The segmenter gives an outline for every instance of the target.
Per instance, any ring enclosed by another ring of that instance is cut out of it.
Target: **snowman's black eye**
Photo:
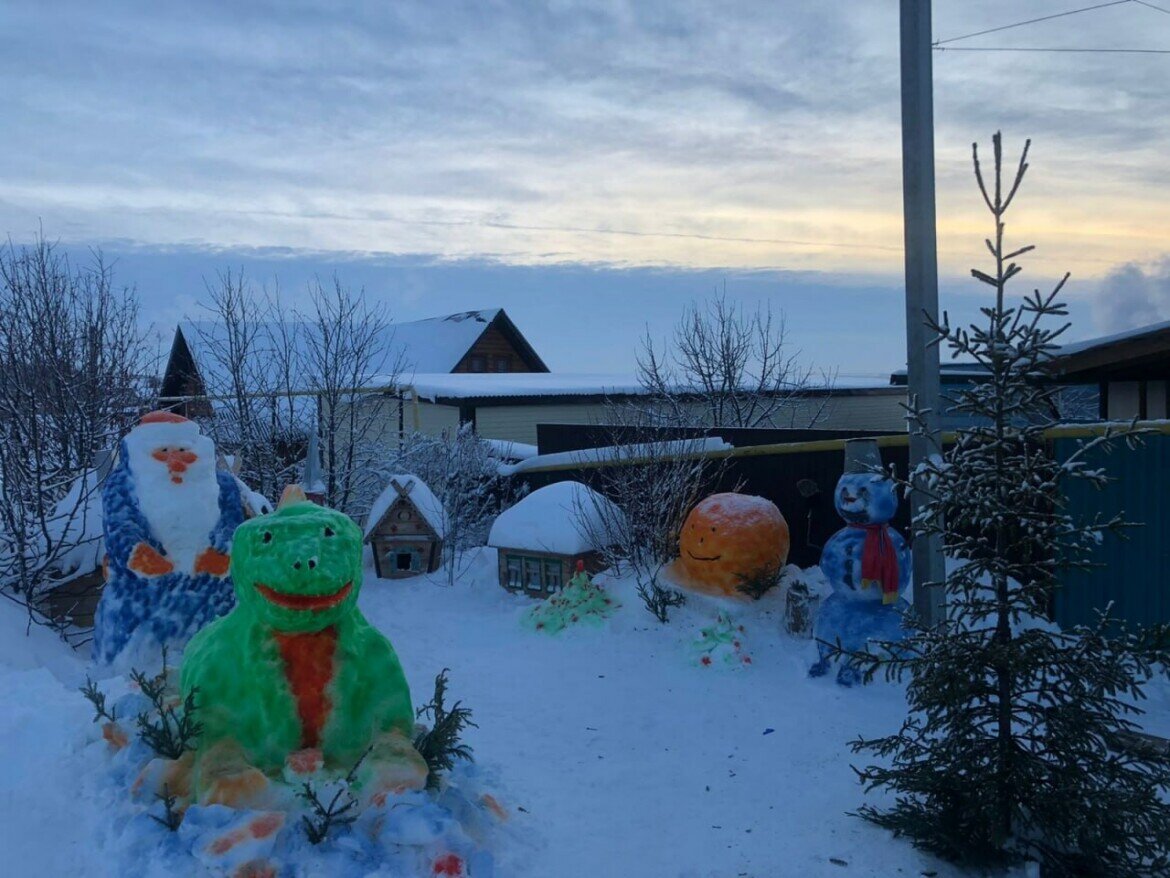
[[[263,533],[262,540],[265,544],[271,542],[272,538],[272,533],[267,531]]]
[[[330,537],[334,536],[334,531],[330,527],[326,526],[324,530],[324,537]]]

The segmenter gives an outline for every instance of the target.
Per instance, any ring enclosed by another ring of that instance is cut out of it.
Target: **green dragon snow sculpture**
[[[344,514],[308,502],[298,488],[289,488],[276,512],[245,522],[235,531],[230,569],[238,604],[230,613],[206,626],[190,641],[182,667],[181,686],[184,697],[193,692],[201,727],[192,779],[198,801],[244,805],[284,770],[350,769],[369,751],[363,762],[363,776],[383,789],[421,787],[426,780],[426,764],[409,743],[414,718],[407,681],[391,643],[368,623],[355,604],[362,581],[361,530]]]

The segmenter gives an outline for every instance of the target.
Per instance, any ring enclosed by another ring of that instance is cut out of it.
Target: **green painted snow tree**
[[[856,656],[868,674],[908,679],[908,716],[897,734],[853,743],[853,750],[874,755],[876,764],[857,770],[868,793],[876,788],[893,794],[882,806],[865,804],[860,815],[945,858],[984,868],[1039,860],[1046,876],[1149,876],[1170,874],[1170,757],[1134,736],[1144,684],[1167,658],[1165,630],[1128,631],[1104,616],[1097,626],[1062,631],[1046,620],[1060,571],[1092,566],[1093,551],[1105,534],[1125,528],[1121,516],[1074,520],[1064,504],[1062,485],[1079,478],[1101,488],[1109,479],[1103,469],[1089,465],[1090,454],[1112,443],[1137,441],[1133,431],[1110,432],[1084,442],[1063,462],[1050,455],[1043,432],[1058,411],[1057,391],[1046,374],[1067,312],[1059,297],[1068,275],[1047,294],[1037,291],[1012,304],[1004,289],[1021,270],[1015,260],[1033,247],[1008,248],[1003,221],[1028,168],[1026,144],[1013,177],[1004,176],[1001,137],[993,137],[994,179],[985,179],[976,145],[973,154],[976,179],[995,228],[987,243],[994,269],[971,273],[995,293],[971,326],[952,326],[947,315],[934,325],[939,345],[986,368],[986,376],[948,399],[952,411],[979,425],[960,430],[953,446],[924,465],[922,475],[930,501],[915,522],[916,534],[942,534],[952,563],[945,584],[947,618],[930,628],[910,619],[912,634],[890,654]]]

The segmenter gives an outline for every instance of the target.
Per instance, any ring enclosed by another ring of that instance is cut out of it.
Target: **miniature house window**
[[[498,373],[505,373],[511,371],[510,366],[511,361],[510,357],[503,356],[499,357],[496,357],[494,363],[494,370]]]
[[[542,570],[541,560],[537,558],[524,558],[524,584],[527,589],[535,591],[539,591],[543,590],[543,586],[541,574]]]
[[[560,589],[563,583],[562,574],[562,565],[560,561],[546,559],[544,562],[544,586],[547,591],[556,591]]]
[[[469,363],[469,371],[479,373],[486,372],[487,366],[486,357],[477,355],[471,357]]]
[[[518,588],[522,587],[522,570],[523,566],[522,559],[518,556],[510,555],[506,557],[507,581],[510,588]]]
[[[405,522],[411,520],[411,511],[407,508],[403,507],[397,514],[398,520]]]

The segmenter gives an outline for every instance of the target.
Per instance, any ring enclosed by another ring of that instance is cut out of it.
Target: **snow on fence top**
[[[498,470],[501,476],[510,476],[528,471],[557,467],[570,468],[574,465],[632,461],[644,458],[660,460],[664,458],[692,454],[696,455],[732,449],[732,445],[717,437],[705,437],[582,449],[534,456],[513,464],[502,464]]]
[[[390,477],[386,487],[375,500],[368,514],[364,529],[364,537],[369,537],[389,509],[400,496],[406,496],[415,507],[440,540],[446,537],[447,515],[441,502],[421,478],[411,474],[395,474]]]
[[[492,456],[505,461],[521,461],[537,456],[538,452],[537,446],[530,444],[498,439],[483,439],[489,446]]]
[[[594,544],[589,535],[605,533],[605,518],[611,519],[622,514],[612,503],[582,483],[571,481],[564,481],[551,484],[534,491],[497,517],[489,534],[488,545],[497,548],[525,549],[563,555],[577,555],[605,548]]]

